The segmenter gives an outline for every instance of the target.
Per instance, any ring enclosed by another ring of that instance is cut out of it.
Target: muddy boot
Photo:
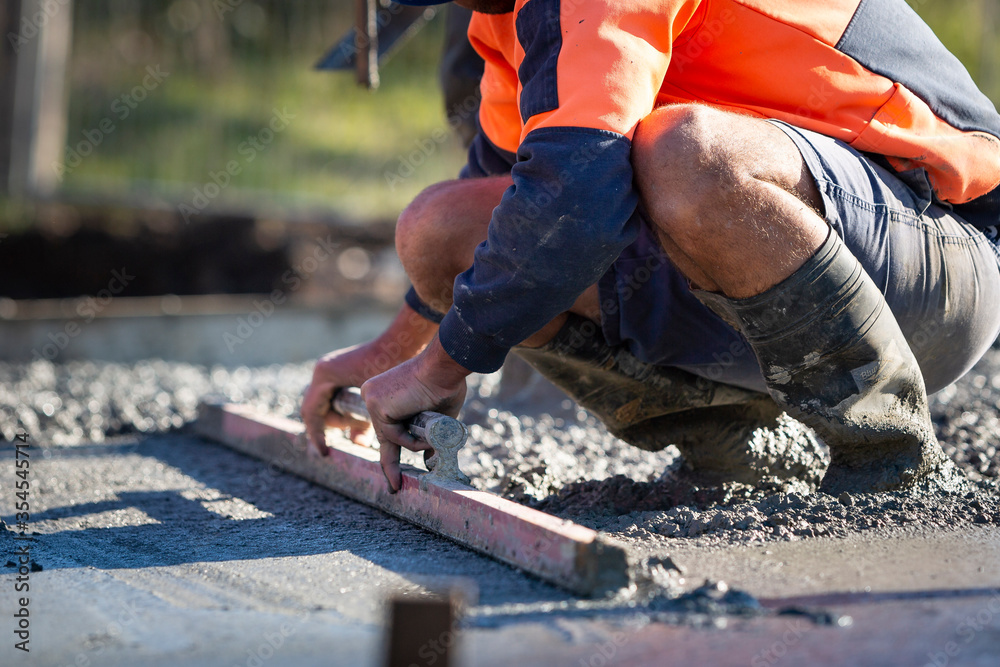
[[[705,379],[680,369],[643,363],[622,347],[612,348],[605,341],[598,324],[573,314],[552,340],[541,348],[516,348],[514,352],[596,417],[617,437],[641,449],[657,451],[673,443],[703,480],[711,482],[734,481],[756,484],[766,479],[795,477],[816,484],[823,455],[814,438],[802,428],[797,429],[768,395]]]
[[[881,293],[836,233],[831,232],[826,242],[805,265],[780,284],[758,296],[745,299],[729,299],[718,294],[701,292],[697,295],[724,318],[740,328],[756,352],[772,398],[791,415],[813,428],[830,449],[831,462],[820,489],[833,495],[845,491],[876,492],[912,487],[920,480],[942,477],[948,462],[932,431],[922,374],[903,334]]]

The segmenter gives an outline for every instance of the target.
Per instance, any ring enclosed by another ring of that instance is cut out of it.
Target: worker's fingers
[[[312,379],[303,396],[301,414],[309,444],[321,455],[326,456],[329,452],[325,437],[325,430],[328,426],[338,426],[339,417],[332,412],[331,401],[335,388],[343,384],[342,374],[338,369],[337,353],[332,353],[318,360],[313,369]]]
[[[366,423],[363,426],[353,427],[349,429],[348,436],[350,440],[356,444],[368,447],[374,446],[375,433],[370,424]]]
[[[370,423],[339,414],[335,410],[331,409],[327,414],[325,418],[325,424],[326,428],[334,428],[352,431],[356,430],[360,432],[370,429]]]
[[[421,440],[419,440],[409,433],[404,423],[393,421],[384,421],[377,424],[373,423],[373,429],[380,444],[390,443],[397,448],[404,448],[416,452],[423,451],[432,447],[429,444]]]
[[[327,415],[325,419],[325,427],[328,429],[333,428],[343,430],[349,440],[359,445],[369,447],[373,446],[374,436],[374,432],[370,423],[366,421],[362,421],[341,415],[332,410]]]
[[[301,415],[306,428],[306,433],[311,446],[322,456],[326,456],[329,450],[326,443],[325,432],[327,416],[331,411],[328,398],[324,403],[322,399],[322,390],[311,385],[303,399]]]
[[[423,451],[431,448],[429,444],[417,439],[409,433],[403,422],[387,418],[376,412],[372,417],[372,425],[375,436],[378,440],[380,448],[380,462],[392,493],[396,492],[400,489],[402,477],[399,464],[401,448],[405,448],[412,451]]]
[[[317,452],[325,456],[328,452],[328,447],[326,443],[325,430],[329,428],[335,428],[356,430],[361,434],[370,427],[368,423],[338,414],[331,408],[331,398],[336,390],[330,383],[314,381],[307,390],[303,400],[301,415],[306,428],[307,435]]]
[[[422,451],[431,449],[430,445],[415,438],[407,432],[404,426],[400,424],[389,424],[384,426],[378,436],[380,447],[380,464],[389,484],[391,493],[397,493],[401,487],[402,477],[400,465],[401,446],[414,451]]]
[[[414,451],[423,451],[431,448],[430,444],[418,440],[407,431],[405,422],[421,411],[430,410],[457,413],[465,392],[464,376],[454,387],[439,391],[437,387],[428,386],[419,376],[418,359],[413,359],[368,380],[361,386],[361,394],[366,404],[376,436],[383,450],[381,458],[383,468],[393,489],[400,488],[395,483],[398,473],[399,451],[404,448]]]
[[[380,439],[380,464],[389,485],[390,493],[395,493],[400,490],[402,482],[402,477],[400,467],[400,448],[391,441]]]

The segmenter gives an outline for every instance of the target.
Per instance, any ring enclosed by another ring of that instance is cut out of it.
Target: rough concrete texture
[[[965,378],[931,398],[933,421],[946,452],[975,484],[958,492],[904,493],[833,497],[813,492],[817,474],[804,480],[780,479],[756,488],[736,483],[707,486],[688,473],[675,447],[652,453],[636,449],[611,436],[593,416],[580,409],[541,378],[514,364],[508,372],[525,376],[516,383],[500,383],[501,374],[474,378],[463,417],[470,427],[470,443],[459,459],[476,486],[598,528],[625,535],[641,534],[686,537],[706,535],[730,541],[845,534],[850,531],[912,525],[1000,524],[1000,459],[997,455],[1000,399],[1000,349],[994,348]],[[212,394],[286,416],[296,416],[301,393],[310,378],[310,364],[231,369],[149,361],[130,365],[93,363],[0,365],[0,428],[8,440],[18,422],[41,442],[64,446],[121,435],[161,432],[178,428],[194,417],[198,399]],[[779,430],[756,433],[754,447],[787,447],[791,437]],[[826,459],[811,455],[812,467],[822,467]]]
[[[565,665],[930,664],[929,655],[947,655],[951,664],[990,665],[1000,647],[1000,531],[983,526],[956,533],[924,533],[909,539],[859,535],[838,539],[707,548],[690,540],[642,547],[654,571],[691,593],[637,608],[617,601],[583,601],[440,538],[223,448],[175,433],[50,449],[32,462],[31,654],[15,651],[11,637],[14,594],[4,594],[0,665],[381,665],[386,600],[393,594],[428,595],[432,591],[458,587],[469,600],[455,639],[458,665]],[[8,448],[0,454],[0,514],[11,520],[14,455]],[[6,528],[0,534],[0,564],[14,561],[19,542]],[[758,597],[761,603],[720,583],[703,585],[705,578],[734,581]],[[12,592],[17,571],[0,567],[0,588]],[[427,666],[440,649],[428,642]]]
[[[673,447],[653,454],[626,446],[540,380],[530,379],[512,394],[494,375],[475,379],[465,413],[473,436],[461,462],[475,484],[606,531],[629,544],[668,584],[691,594],[635,609],[617,602],[587,603],[403,523],[231,452],[173,431],[193,417],[198,398],[210,393],[292,416],[311,371],[309,364],[248,369],[205,368],[164,362],[0,365],[0,428],[9,439],[20,426],[33,435],[32,504],[33,557],[43,569],[32,573],[33,652],[28,659],[13,651],[8,628],[0,644],[0,664],[72,665],[81,655],[92,664],[256,664],[266,652],[281,658],[272,664],[379,665],[384,600],[391,590],[421,594],[457,584],[479,592],[462,623],[461,664],[592,665],[615,664],[994,664],[1000,648],[1000,549],[997,438],[1000,401],[1000,350],[994,349],[965,379],[930,400],[936,427],[948,454],[978,486],[970,493],[830,497],[814,493],[808,483],[786,481],[773,488],[699,485]],[[0,516],[12,522],[14,455],[6,446],[0,458]],[[12,535],[0,532],[1,566],[13,552]],[[11,592],[15,574],[0,567],[0,586]],[[733,585],[702,585],[706,578]]]
[[[622,348],[609,348],[594,323],[581,317],[570,318],[550,342],[541,348],[517,350],[517,355],[586,410],[598,417],[609,432],[641,450],[659,451],[671,444],[677,448],[687,463],[707,482],[737,481],[757,486],[765,481],[796,478],[818,485],[828,457],[808,428],[788,418],[768,396],[699,377],[680,369],[660,367],[644,363]]]

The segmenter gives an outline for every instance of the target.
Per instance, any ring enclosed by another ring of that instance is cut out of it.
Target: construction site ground
[[[494,377],[477,378],[465,413],[473,435],[464,465],[476,484],[597,528],[626,543],[638,559],[650,557],[670,576],[672,601],[650,606],[580,600],[546,583],[415,527],[193,435],[187,425],[201,395],[213,394],[279,414],[294,415],[310,364],[231,369],[162,362],[53,364],[46,362],[2,365],[4,427],[30,433],[30,520],[23,541],[16,525],[15,452],[10,443],[0,453],[0,514],[7,524],[0,536],[1,665],[382,665],[384,658],[387,601],[397,594],[428,595],[457,589],[466,600],[456,633],[427,644],[424,665],[440,664],[447,645],[455,665],[936,665],[996,665],[1000,654],[1000,533],[996,501],[997,374],[1000,352],[995,348],[969,376],[934,400],[935,423],[950,455],[979,486],[967,495],[917,500],[886,496],[834,498],[820,494],[732,492],[720,500],[702,488],[687,491],[694,500],[650,501],[681,469],[676,449],[640,453],[607,435],[593,419],[529,376],[511,396]],[[29,609],[30,654],[16,649],[17,612]],[[19,593],[18,549],[30,547],[29,592]]]

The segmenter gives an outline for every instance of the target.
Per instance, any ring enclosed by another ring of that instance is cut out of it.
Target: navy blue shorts
[[[884,294],[921,367],[929,394],[942,389],[966,373],[1000,335],[1000,249],[983,233],[934,198],[924,170],[896,174],[838,140],[772,120],[797,145],[823,199],[826,221],[843,240]],[[644,224],[638,239],[626,249],[599,282],[603,332],[611,345],[624,344],[639,358],[649,363],[684,368],[703,377],[764,392],[764,381],[753,352],[741,335],[706,307],[691,292],[686,278],[669,262],[651,230]]]

